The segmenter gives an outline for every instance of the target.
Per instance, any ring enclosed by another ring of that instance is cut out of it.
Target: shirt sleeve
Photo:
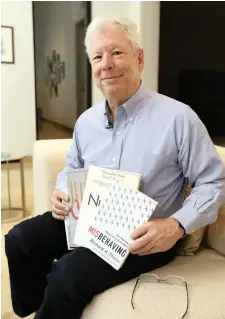
[[[65,166],[63,170],[59,173],[58,172],[57,178],[56,185],[55,189],[60,189],[67,193],[66,173],[70,170],[84,167],[84,164],[82,160],[79,144],[78,139],[78,124],[76,124],[74,129],[72,143],[70,148],[66,156]]]
[[[178,119],[176,126],[179,130],[179,134],[177,134],[178,156],[178,163],[183,174],[187,179],[192,188],[191,194],[185,200],[182,208],[173,214],[171,217],[177,219],[184,228],[187,234],[189,234],[200,228],[212,223],[217,219],[219,207],[225,202],[225,168],[207,131],[204,125],[198,117],[195,112],[188,108],[182,118]]]

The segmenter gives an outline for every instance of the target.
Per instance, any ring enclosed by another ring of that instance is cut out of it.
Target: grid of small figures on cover
[[[106,225],[110,223],[110,227],[122,228],[124,230],[128,232],[133,231],[137,227],[143,224],[148,221],[152,214],[157,204],[158,203],[142,193],[138,191],[124,186],[119,183],[114,183],[111,187],[109,193],[100,204],[97,210],[94,218],[95,222]]]

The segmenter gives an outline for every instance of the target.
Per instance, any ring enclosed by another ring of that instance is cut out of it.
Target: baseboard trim
[[[43,117],[42,116],[40,120],[43,121],[47,122],[55,126],[55,127],[60,129],[60,128],[65,130],[69,133],[73,133],[73,129],[68,127],[64,125],[50,120]]]
[[[1,161],[1,164],[4,165],[8,163],[12,164],[15,163],[20,163],[20,159],[10,159],[7,161]],[[20,157],[23,158],[24,163],[27,163],[32,162],[33,158],[33,157],[32,155],[28,155],[26,156]]]

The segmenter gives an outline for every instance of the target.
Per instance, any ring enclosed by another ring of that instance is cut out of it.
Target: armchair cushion
[[[206,230],[204,241],[206,241],[209,246],[214,249],[220,253],[225,256],[225,205],[222,205],[219,211],[218,217],[217,221],[212,224],[208,226],[207,231]]]
[[[65,164],[65,157],[67,153],[72,142],[72,139],[58,139],[54,140],[40,140],[34,143],[33,160],[33,182],[34,204],[34,214],[36,215],[41,214],[47,211],[51,210],[51,204],[50,199],[53,191],[55,187],[57,174],[64,168]]]
[[[216,221],[211,225],[199,229],[193,233],[187,236],[181,241],[180,250],[180,255],[192,255],[196,253],[200,246],[202,241],[206,243],[219,252],[225,255],[225,247],[223,243],[225,242],[225,204],[219,210],[218,217]],[[216,150],[225,166],[225,148],[223,147],[216,146]],[[185,199],[190,194],[192,186],[188,185],[185,191]]]

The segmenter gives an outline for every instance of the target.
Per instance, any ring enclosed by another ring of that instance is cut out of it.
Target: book
[[[89,222],[88,228],[86,228],[86,236],[88,239],[88,243],[87,247],[117,270],[121,268],[129,254],[128,245],[132,242],[131,233],[139,226],[147,222],[150,218],[158,203],[149,197],[139,191],[125,186],[118,182],[112,184],[106,197],[102,200],[100,205],[96,208],[91,220]]]
[[[73,240],[73,244],[78,246],[87,247],[88,243],[87,229],[88,229],[91,220],[95,212],[95,208],[99,206],[106,195],[108,194],[110,186],[116,181],[118,181],[122,184],[127,185],[135,189],[139,189],[141,175],[138,173],[123,171],[109,168],[101,167],[90,165],[87,179],[82,201],[80,211],[79,221],[77,225],[75,235]]]
[[[67,187],[67,192],[66,192],[70,199],[70,201],[66,204],[70,207],[70,211],[68,215],[66,217],[64,221],[65,225],[66,236],[68,249],[71,250],[73,249],[77,246],[73,244],[73,240],[76,229],[78,222],[80,213],[80,209],[83,196],[86,182],[88,173],[88,169],[75,169],[71,170],[66,173]]]

